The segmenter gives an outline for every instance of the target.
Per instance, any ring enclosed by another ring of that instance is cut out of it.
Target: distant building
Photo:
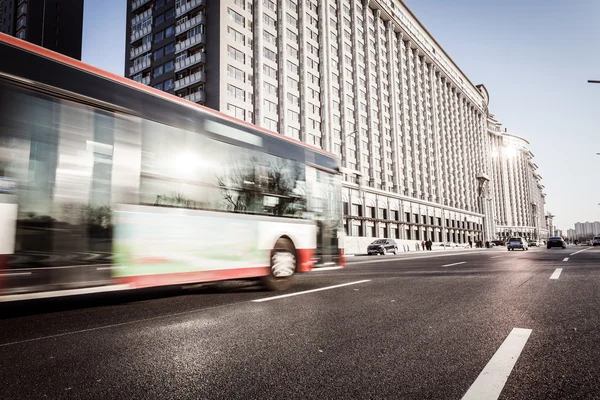
[[[489,115],[487,120],[488,132],[491,144],[492,186],[494,193],[494,209],[496,236],[502,240],[515,235],[537,240],[546,238],[548,234],[547,222],[545,218],[545,198],[544,187],[541,182],[542,178],[539,174],[537,165],[533,161],[534,156],[528,149],[529,142],[523,138],[510,134],[506,130],[502,131],[500,123],[495,119],[493,115]]]
[[[596,235],[600,235],[600,221],[595,221],[593,222],[579,222],[575,223],[574,229],[576,237],[590,237]]]
[[[83,0],[0,0],[0,32],[25,40],[76,59],[81,59],[83,18]]]
[[[567,232],[567,236],[568,238],[573,240],[577,238],[576,236],[575,229],[568,229]]]

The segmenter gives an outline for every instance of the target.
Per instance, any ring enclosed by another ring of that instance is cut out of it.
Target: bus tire
[[[288,289],[292,283],[293,276],[297,268],[297,261],[296,250],[292,242],[286,238],[279,238],[275,244],[271,252],[270,261],[270,273],[262,278],[262,283],[268,290],[275,291]]]

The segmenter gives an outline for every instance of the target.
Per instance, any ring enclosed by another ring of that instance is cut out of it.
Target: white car
[[[528,244],[526,240],[522,238],[518,237],[514,237],[509,239],[507,246],[508,251],[514,250],[515,248],[519,248],[523,250],[528,250]]]

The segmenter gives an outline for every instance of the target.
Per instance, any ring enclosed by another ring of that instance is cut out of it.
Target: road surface
[[[510,252],[500,249],[351,258],[346,269],[326,269],[296,277],[296,286],[285,292],[267,292],[250,282],[229,282],[186,288],[168,288],[126,293],[110,293],[0,305],[0,399],[44,398],[211,399],[496,399],[600,399],[600,249],[572,246],[566,249],[538,249]]]

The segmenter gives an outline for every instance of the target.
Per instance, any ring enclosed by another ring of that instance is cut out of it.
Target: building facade
[[[499,135],[488,109],[489,95],[484,85],[474,85],[401,0],[129,0],[128,5],[125,76],[332,152],[342,159],[344,227],[347,237],[386,237],[409,240],[464,243],[469,241],[490,240],[513,231],[534,238],[546,236],[543,187],[525,140],[509,135]],[[515,159],[494,158],[495,151],[514,147]]]
[[[76,59],[81,60],[83,19],[83,0],[0,0],[0,32],[11,35]]]
[[[595,235],[600,235],[600,223],[598,220],[593,222],[579,222],[575,223],[574,229],[574,233],[576,238],[590,238]]]
[[[541,182],[542,178],[539,174],[537,165],[533,161],[534,155],[528,150],[529,142],[522,138],[508,133],[505,128],[503,132],[500,124],[493,115],[489,115],[487,121],[487,129],[490,140],[490,153],[492,161],[492,186],[494,193],[494,218],[496,229],[496,238],[505,240],[512,236],[518,236],[533,240],[541,240],[547,238],[549,233],[546,223],[544,187]]]

